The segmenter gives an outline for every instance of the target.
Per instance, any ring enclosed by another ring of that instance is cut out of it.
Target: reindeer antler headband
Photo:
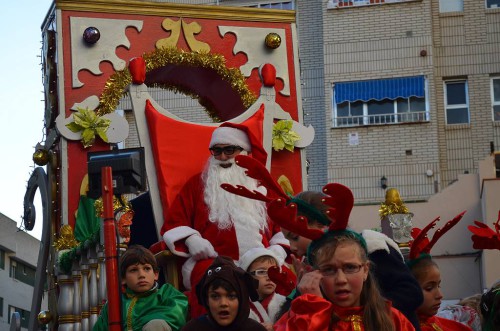
[[[267,169],[261,164],[252,158],[244,155],[239,155],[234,159],[237,165],[246,169],[246,175],[260,181],[261,184],[267,188],[267,194],[265,195],[254,190],[250,190],[245,187],[240,185],[234,186],[225,183],[220,186],[228,192],[249,198],[263,201],[268,204],[267,211],[270,218],[281,227],[317,242],[321,238],[327,233],[337,232],[340,231],[347,231],[355,233],[362,245],[366,248],[366,244],[363,238],[358,234],[353,231],[346,230],[349,218],[354,202],[353,194],[349,188],[343,185],[336,183],[331,183],[324,186],[322,192],[327,195],[322,198],[322,202],[329,207],[326,211],[326,216],[329,220],[329,226],[327,231],[308,227],[308,221],[306,216],[297,216],[297,212],[299,208],[295,198],[291,198],[284,192],[280,186],[271,176]]]
[[[434,228],[441,217],[438,217],[432,221],[425,227],[422,230],[418,228],[412,228],[412,236],[414,239],[411,245],[408,264],[411,265],[416,263],[420,259],[426,257],[430,257],[430,250],[438,240],[440,238],[448,231],[458,223],[462,218],[466,211],[463,211],[445,224],[442,228],[436,230],[430,242],[427,236],[430,229]]]
[[[474,221],[475,226],[470,224],[468,227],[469,231],[473,234],[471,238],[473,242],[473,248],[478,249],[500,249],[500,212],[499,210],[498,218],[494,225],[494,230],[490,228],[487,224],[480,222]]]

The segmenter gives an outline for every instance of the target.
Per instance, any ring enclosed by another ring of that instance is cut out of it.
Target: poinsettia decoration
[[[280,120],[273,125],[272,140],[272,146],[275,151],[279,151],[283,149],[286,149],[293,153],[295,142],[301,139],[301,138],[296,132],[292,131],[293,121],[291,120]]]
[[[65,125],[70,130],[75,133],[81,132],[81,140],[85,148],[91,147],[95,141],[96,136],[98,136],[105,142],[109,142],[106,134],[111,122],[109,119],[97,115],[94,111],[89,109],[77,108],[77,112],[73,114],[73,121]]]

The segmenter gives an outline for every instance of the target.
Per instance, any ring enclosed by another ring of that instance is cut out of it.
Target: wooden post
[[[102,183],[103,217],[104,246],[105,250],[106,270],[106,276],[108,300],[108,330],[115,331],[121,331],[121,311],[120,288],[119,281],[117,245],[115,223],[113,205],[112,167],[102,167],[101,171]]]

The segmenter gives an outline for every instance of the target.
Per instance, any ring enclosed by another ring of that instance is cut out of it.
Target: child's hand
[[[305,258],[299,258],[294,255],[295,254],[291,254],[292,264],[294,269],[297,276],[297,280],[299,283],[301,279],[304,274],[305,273],[312,270],[311,266],[303,262]]]
[[[267,331],[271,331],[275,330],[273,328],[273,324],[268,322],[263,322],[265,323],[261,323],[266,329]]]
[[[323,277],[319,270],[313,270],[315,271],[305,272],[303,275],[297,287],[298,291],[302,294],[313,294],[322,297],[321,289],[320,286],[320,282]]]

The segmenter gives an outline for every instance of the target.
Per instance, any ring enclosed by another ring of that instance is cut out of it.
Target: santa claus
[[[246,126],[225,122],[213,132],[209,146],[212,156],[208,159],[204,170],[188,180],[169,208],[161,232],[164,241],[172,253],[187,258],[182,267],[183,286],[188,290],[194,287],[214,258],[218,255],[228,256],[236,261],[251,248],[278,245],[289,246],[289,241],[285,239],[278,226],[272,223],[267,216],[266,207],[263,202],[249,199],[227,192],[220,187],[223,182],[235,185],[243,185],[248,188],[258,190],[265,190],[257,181],[245,175],[244,169],[235,165],[234,157],[240,154],[248,154],[265,164],[267,155],[261,144]],[[286,254],[284,248],[278,248],[284,258]]]

